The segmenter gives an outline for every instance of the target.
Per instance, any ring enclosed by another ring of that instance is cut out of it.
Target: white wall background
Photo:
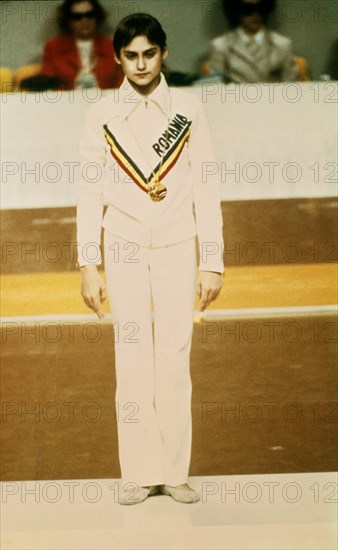
[[[208,84],[187,89],[201,98],[208,117],[215,149],[217,162],[213,164],[206,159],[204,165],[204,181],[208,182],[208,173],[217,172],[220,180],[223,200],[240,200],[336,196],[338,179],[337,158],[337,108],[338,86],[336,82],[316,83],[265,85],[231,85]],[[48,92],[41,94],[4,94],[0,96],[2,117],[1,208],[24,208],[66,206],[75,204],[74,184],[79,178],[78,168],[79,158],[78,146],[85,110],[103,95],[116,92],[91,89],[71,92]]]

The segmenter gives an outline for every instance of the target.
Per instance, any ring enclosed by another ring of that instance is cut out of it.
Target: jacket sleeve
[[[101,229],[104,201],[103,197],[106,150],[106,145],[103,132],[97,112],[96,104],[88,110],[85,120],[83,132],[80,144],[80,162],[79,179],[77,185],[77,229],[78,263],[79,267],[89,264],[102,264],[100,247]]]
[[[196,111],[192,122],[189,143],[189,157],[191,166],[193,190],[193,197],[200,256],[199,263],[199,271],[212,271],[222,273],[224,269],[223,258],[223,222],[221,209],[220,188],[218,174],[218,165],[215,158],[208,122],[201,102],[197,100]]]
[[[281,80],[285,82],[291,82],[299,80],[299,74],[298,69],[296,64],[291,41],[288,41],[286,48],[284,60],[282,69]]]
[[[53,41],[50,41],[45,44],[44,49],[43,59],[42,63],[41,74],[49,76],[57,76],[53,60],[55,53],[54,55]]]
[[[226,67],[225,68],[226,51],[222,51],[222,49],[218,47],[215,43],[212,43],[208,54],[207,61],[207,70],[210,75],[219,75],[223,77],[225,73]]]
[[[124,74],[120,66],[115,59],[112,41],[110,38],[103,36],[96,36],[96,45],[97,63],[94,71],[100,88],[103,89],[119,88],[124,78]]]

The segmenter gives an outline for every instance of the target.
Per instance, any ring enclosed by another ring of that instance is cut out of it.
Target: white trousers
[[[191,393],[190,358],[197,270],[196,260],[195,237],[166,247],[150,248],[140,247],[105,231],[105,270],[115,332],[116,403],[118,415],[118,429],[119,457],[123,483],[133,482],[141,486],[160,484],[175,486],[187,482],[191,452]],[[153,304],[154,326],[152,322],[151,304]]]

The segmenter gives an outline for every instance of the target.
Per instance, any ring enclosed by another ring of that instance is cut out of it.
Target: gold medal
[[[149,189],[148,192],[150,196],[150,197],[154,202],[158,202],[163,200],[165,197],[167,193],[167,189],[164,184],[163,184],[158,180],[153,183],[149,185]]]
[[[162,201],[166,197],[167,193],[167,189],[165,185],[160,181],[162,164],[163,164],[164,156],[161,156],[161,159],[159,165],[156,170],[156,175],[154,169],[151,170],[151,174],[148,179],[142,178],[142,189],[148,193],[152,201],[157,202]],[[143,149],[140,144],[138,139],[127,117],[127,122],[133,135],[135,141],[140,151],[145,156],[145,160],[151,169],[151,165]],[[168,120],[168,124],[166,132],[165,130],[166,140],[166,148],[169,148],[168,131],[171,117],[169,113]],[[171,111],[171,104],[170,106],[170,113]],[[149,181],[152,179],[154,181]]]

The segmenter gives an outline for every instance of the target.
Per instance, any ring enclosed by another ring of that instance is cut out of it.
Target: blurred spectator
[[[330,50],[329,57],[326,69],[327,69],[327,73],[332,80],[338,80],[338,38],[332,45],[331,49]]]
[[[225,13],[234,29],[214,39],[211,44],[211,50],[207,60],[204,64],[204,73],[211,75],[218,75],[226,82],[248,83],[259,82],[294,81],[298,79],[298,72],[293,53],[291,40],[278,33],[267,29],[265,23],[275,7],[275,0],[223,0]]]
[[[122,71],[115,61],[112,42],[110,38],[98,34],[99,27],[106,19],[105,13],[97,0],[84,1],[80,0],[65,0],[59,9],[58,24],[62,34],[48,41],[45,46],[43,63],[41,74],[48,76],[57,77],[61,80],[63,89],[84,88],[96,86],[103,89],[119,87],[123,79]]]

